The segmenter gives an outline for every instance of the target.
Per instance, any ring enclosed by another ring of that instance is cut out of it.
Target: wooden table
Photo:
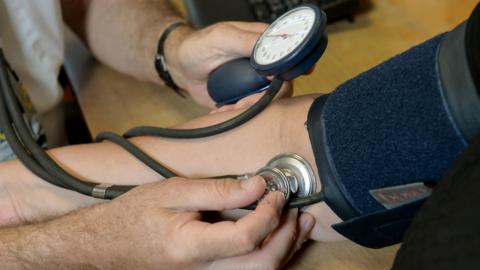
[[[467,18],[478,0],[371,0],[371,8],[356,17],[354,23],[343,21],[328,26],[329,46],[324,56],[319,62],[314,74],[295,80],[295,94],[299,95],[319,92],[328,93],[338,85],[390,57],[441,32],[449,30]],[[189,99],[182,99],[167,89],[142,82],[120,74],[95,61],[87,53],[83,53],[78,44],[71,43],[67,47],[67,68],[70,72],[83,114],[92,135],[106,130],[122,133],[131,127],[140,125],[169,126],[205,114],[206,110],[196,105]],[[295,259],[290,265],[289,269],[372,269],[389,269],[399,246],[376,250],[367,249],[351,243],[311,243]],[[180,12],[184,14],[184,9],[181,0],[174,0]]]

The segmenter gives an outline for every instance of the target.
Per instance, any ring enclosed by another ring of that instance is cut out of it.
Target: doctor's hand
[[[210,108],[214,108],[214,101],[209,97],[206,86],[209,74],[222,64],[237,58],[250,56],[256,41],[261,34],[266,28],[268,24],[258,23],[234,22],[223,22],[211,26],[201,30],[193,30],[188,27],[180,27],[173,31],[168,37],[165,44],[165,55],[170,74],[175,82],[179,87],[188,91],[196,102],[202,105]]]
[[[306,239],[314,224],[314,220],[308,213],[299,217],[297,210],[291,210],[282,217],[282,210],[285,203],[283,194],[276,192],[265,197],[254,211],[235,222],[229,221],[210,223],[202,221],[201,211],[217,211],[242,207],[254,202],[262,195],[265,189],[265,183],[260,177],[240,182],[236,180],[196,180],[174,179],[139,187],[103,206],[105,211],[99,212],[101,218],[82,222],[93,227],[85,232],[98,233],[92,236],[95,240],[95,250],[110,250],[111,257],[99,255],[99,268],[106,269],[113,264],[107,260],[112,259],[115,265],[121,265],[123,269],[280,269]]]
[[[259,204],[256,209],[235,222],[229,221],[210,223],[203,221],[201,211],[216,211],[241,207],[251,204],[261,197],[265,189],[264,179],[254,178],[240,182],[236,180],[189,180],[177,178],[138,187],[112,201],[79,210],[68,215],[45,222],[0,229],[0,264],[9,269],[163,269],[280,269],[298,249],[307,238],[314,225],[314,218],[308,214],[302,214],[299,218],[297,210],[291,210],[282,216],[284,201],[283,194],[276,192],[268,194]]]

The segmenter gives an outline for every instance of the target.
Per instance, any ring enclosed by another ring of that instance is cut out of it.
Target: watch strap
[[[161,36],[158,43],[157,52],[155,58],[155,67],[158,74],[160,78],[164,81],[165,85],[172,89],[178,94],[183,97],[185,96],[181,89],[176,84],[173,80],[168,70],[168,67],[166,61],[164,49],[165,42],[171,32],[172,32],[177,28],[181,26],[188,25],[182,21],[178,21],[169,25],[165,30]]]

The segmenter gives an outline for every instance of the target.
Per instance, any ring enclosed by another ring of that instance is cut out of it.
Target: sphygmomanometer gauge
[[[272,89],[268,76],[273,76],[279,81],[289,81],[308,72],[321,57],[327,46],[327,37],[325,33],[326,15],[315,5],[303,5],[284,14],[270,25],[258,39],[252,53],[250,59],[246,58],[236,59],[221,66],[209,75],[207,86],[210,97],[220,106],[233,103],[247,96]]]
[[[285,13],[267,28],[257,41],[250,59],[252,67],[260,74],[264,76],[276,76],[283,80],[290,80],[303,74],[313,67],[325,50],[327,43],[327,39],[324,33],[326,22],[326,14],[314,5],[305,5]]]

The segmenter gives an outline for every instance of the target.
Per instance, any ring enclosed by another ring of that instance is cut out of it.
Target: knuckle
[[[231,23],[227,22],[222,22],[215,24],[210,27],[208,33],[214,38],[224,38],[226,34],[230,34],[232,30],[234,30]]]
[[[214,181],[212,192],[214,197],[220,199],[228,197],[228,196],[230,193],[230,186],[228,181],[226,180],[217,180],[219,181]]]
[[[181,183],[182,179],[178,177],[173,177],[171,178],[165,179],[160,182],[159,181],[159,186],[160,186],[167,190],[173,188],[171,187],[175,187]]]
[[[154,204],[157,210],[159,206],[163,208],[167,208],[174,207],[178,205],[179,199],[183,197],[185,193],[190,191],[191,184],[189,185],[185,178],[173,177],[172,178],[166,179],[159,182],[152,183],[159,188],[149,190],[150,198],[150,202]],[[158,195],[161,194],[161,196]]]
[[[253,239],[252,234],[248,233],[245,233],[240,236],[238,242],[239,240],[240,252],[242,252],[244,254],[250,253],[256,249],[257,248],[257,244],[255,240]]]
[[[161,190],[162,194],[167,195],[171,195],[175,196],[176,193],[181,192],[181,189],[182,191],[184,184],[183,186],[184,179],[178,177],[174,177],[172,178],[167,179],[160,181],[162,182],[158,182],[158,184]]]
[[[267,221],[267,226],[270,228],[275,228],[279,225],[280,219],[277,210],[273,209],[274,208],[269,208],[265,213],[265,218]]]
[[[279,218],[276,214],[272,214],[272,218],[269,220],[269,224],[270,228],[277,228],[279,224]]]

